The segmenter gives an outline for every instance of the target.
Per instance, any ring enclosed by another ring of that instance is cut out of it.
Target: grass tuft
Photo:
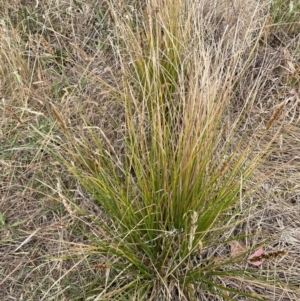
[[[297,1],[183,0],[131,0],[21,1],[0,1],[0,174],[0,300],[151,300],[155,301],[182,300],[299,300],[299,230],[299,140],[299,9]]]
[[[254,39],[252,29],[238,35],[234,26],[226,29],[213,39],[205,29],[205,19],[211,18],[210,12],[200,11],[197,5],[191,1],[182,0],[174,2],[170,0],[157,4],[153,1],[148,1],[141,7],[110,5],[110,15],[113,22],[115,40],[111,41],[121,76],[117,89],[107,84],[109,93],[122,105],[125,113],[124,131],[120,139],[123,146],[121,152],[117,151],[101,129],[96,130],[86,124],[87,134],[77,140],[55,109],[54,114],[66,134],[65,155],[61,158],[70,171],[94,197],[105,213],[105,217],[98,220],[105,233],[103,237],[94,239],[98,252],[113,258],[107,265],[117,274],[98,296],[97,300],[134,296],[136,300],[195,300],[203,293],[229,299],[235,294],[261,300],[259,295],[225,285],[222,279],[242,277],[252,282],[255,278],[254,273],[232,269],[233,264],[241,260],[241,256],[233,257],[225,253],[219,258],[212,250],[226,245],[229,241],[239,240],[237,236],[226,237],[226,233],[241,224],[249,207],[246,201],[256,190],[247,186],[248,181],[269,153],[269,148],[276,135],[268,132],[282,110],[282,105],[267,124],[267,130],[263,130],[263,123],[258,123],[244,135],[240,132],[247,121],[245,113],[254,104],[259,88],[259,81],[254,81],[251,92],[238,110],[231,130],[227,133],[225,120],[229,111],[235,108],[233,95],[240,95],[239,85],[252,58],[260,35]],[[250,39],[253,44],[249,47],[245,41]],[[258,151],[256,146],[263,143],[263,147]],[[253,9],[253,20],[258,12]],[[246,193],[240,193],[246,187]]]

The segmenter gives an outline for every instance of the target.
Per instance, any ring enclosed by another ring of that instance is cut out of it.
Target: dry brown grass
[[[86,234],[103,235],[96,222],[77,212],[76,205],[93,216],[102,216],[101,208],[95,206],[91,198],[56,160],[43,149],[48,139],[42,139],[33,128],[45,133],[52,132],[63,145],[57,119],[65,127],[84,133],[83,116],[90,126],[101,127],[117,151],[123,151],[118,137],[123,130],[124,114],[122,107],[107,94],[103,79],[114,85],[118,82],[119,67],[116,63],[110,42],[114,37],[112,33],[113,15],[108,9],[106,1],[45,1],[3,1],[0,5],[0,93],[1,97],[0,138],[0,210],[5,219],[0,225],[0,300],[73,300],[82,293],[81,300],[88,300],[88,293],[97,287],[98,280],[108,276],[108,267],[101,268],[107,260],[98,256]],[[257,178],[271,175],[258,190],[252,201],[262,200],[254,206],[242,229],[234,229],[244,234],[255,234],[253,238],[246,241],[247,247],[272,237],[271,243],[264,246],[266,250],[286,250],[287,254],[278,261],[265,261],[263,269],[257,268],[257,275],[268,272],[271,279],[274,275],[278,276],[284,285],[277,288],[271,283],[269,289],[261,288],[258,283],[245,287],[242,280],[234,283],[230,278],[225,285],[261,293],[268,300],[289,300],[296,301],[300,299],[300,184],[300,83],[299,76],[300,52],[299,36],[281,31],[279,26],[274,26],[261,10],[261,25],[265,30],[253,60],[239,84],[245,92],[236,95],[225,121],[224,136],[233,129],[231,122],[244,104],[252,83],[263,78],[261,93],[249,111],[243,131],[247,131],[258,121],[264,120],[265,128],[275,131],[283,124],[274,146],[275,151],[257,173]],[[211,25],[207,24],[208,43],[212,43],[219,34],[213,25],[230,26],[239,22],[240,32],[232,32],[232,36],[240,34],[251,25],[248,12],[257,5],[257,1],[247,1],[229,0],[218,6],[216,1],[206,1],[209,10],[213,2],[216,6],[215,13],[211,15]],[[213,300],[203,295],[201,300]],[[137,3],[127,0],[132,7]],[[287,284],[295,289],[284,288]]]

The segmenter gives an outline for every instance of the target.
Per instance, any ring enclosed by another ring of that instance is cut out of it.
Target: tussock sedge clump
[[[148,0],[136,3],[110,2],[108,8],[112,34],[110,45],[117,66],[114,86],[101,79],[107,95],[121,107],[125,117],[123,131],[117,141],[123,146],[117,149],[101,128],[90,127],[86,119],[85,136],[75,133],[54,107],[53,112],[64,132],[65,144],[58,141],[60,148],[56,154],[69,170],[90,193],[103,211],[103,217],[92,218],[101,226],[102,233],[92,238],[95,244],[92,253],[102,254],[108,260],[96,266],[103,272],[103,283],[98,283],[92,294],[96,300],[242,300],[240,298],[264,300],[264,295],[240,283],[255,283],[262,287],[269,287],[275,283],[256,275],[256,269],[247,266],[244,256],[250,249],[232,257],[227,248],[229,242],[238,240],[248,234],[233,235],[234,230],[242,224],[251,207],[246,201],[254,194],[259,181],[253,186],[253,176],[269,154],[276,135],[281,113],[284,109],[283,105],[268,119],[253,120],[249,113],[258,100],[265,80],[261,71],[251,78],[246,89],[245,80],[256,54],[264,23],[263,5],[251,0],[243,9],[235,6],[235,14],[217,1],[167,0],[163,1]],[[52,152],[58,149],[55,145]]]

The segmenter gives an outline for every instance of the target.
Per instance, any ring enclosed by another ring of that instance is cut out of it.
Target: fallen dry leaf
[[[244,252],[247,250],[245,249],[247,249],[245,244],[241,241],[233,241],[229,242],[229,243],[231,250],[231,255],[232,257],[236,257],[240,255]]]
[[[248,257],[248,262],[253,265],[258,266],[260,266],[261,265],[263,261],[262,262],[263,257],[261,256],[265,253],[264,252],[263,248],[261,248],[257,250],[252,254]]]

